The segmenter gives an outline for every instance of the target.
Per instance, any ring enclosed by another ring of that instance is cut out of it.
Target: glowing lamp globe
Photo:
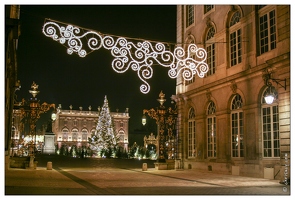
[[[51,116],[51,119],[54,121],[56,118],[56,113],[53,112]]]
[[[142,120],[142,124],[145,125],[146,123],[146,117],[147,116],[143,115]]]
[[[268,104],[272,104],[274,100],[274,96],[271,94],[269,94],[264,97],[266,103]]]

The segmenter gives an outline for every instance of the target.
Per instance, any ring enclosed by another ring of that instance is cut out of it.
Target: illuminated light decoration
[[[165,44],[161,43],[156,43],[154,46],[150,41],[146,41],[134,43],[129,41],[123,37],[118,37],[115,39],[111,36],[104,36],[103,34],[90,30],[84,29],[71,25],[58,25],[63,23],[50,20],[43,25],[43,34],[64,45],[66,45],[68,54],[77,53],[80,57],[84,57],[88,54],[103,47],[108,50],[110,50],[113,57],[112,66],[113,70],[118,73],[124,73],[130,68],[137,73],[138,76],[143,83],[140,87],[140,91],[145,94],[149,92],[150,86],[146,80],[151,78],[153,74],[152,66],[154,63],[169,68],[168,74],[170,78],[177,78],[181,72],[184,80],[191,80],[196,74],[201,78],[203,78],[209,69],[208,65],[206,63],[207,53],[203,48],[199,48],[194,44],[188,45],[187,51],[180,47],[175,48],[173,53],[165,47]],[[198,60],[192,58],[196,57]],[[88,44],[83,46],[84,43]]]

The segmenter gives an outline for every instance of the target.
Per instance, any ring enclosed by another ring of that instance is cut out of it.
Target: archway
[[[147,157],[154,160],[157,159],[158,151],[158,138],[154,136],[152,132],[147,138],[145,135],[144,140],[144,146],[146,150],[146,157]]]

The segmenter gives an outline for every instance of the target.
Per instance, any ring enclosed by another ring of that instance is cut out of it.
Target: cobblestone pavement
[[[187,170],[154,170],[153,161],[124,160],[118,159],[79,159],[63,158],[59,160],[55,157],[43,158],[38,160],[38,165],[37,169],[20,169],[12,168],[5,171],[5,195],[108,195],[281,195],[281,197],[290,197],[290,186],[281,185],[278,180],[271,180],[260,178],[254,178],[238,176],[219,174],[213,172],[201,171],[193,169]],[[46,165],[47,160],[52,162],[53,170],[47,170]],[[147,162],[148,167],[148,171],[142,171],[142,162]]]

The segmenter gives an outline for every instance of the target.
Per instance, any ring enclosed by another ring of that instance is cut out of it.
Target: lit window
[[[119,130],[118,135],[117,135],[119,139],[119,142],[124,142],[124,137],[125,133],[124,130]]]
[[[119,142],[124,142],[124,135],[119,135]]]
[[[73,129],[72,132],[72,139],[73,141],[77,141],[78,134],[78,130],[77,129]]]
[[[208,157],[216,157],[216,152],[217,148],[216,143],[216,118],[215,114],[216,110],[216,106],[215,106],[214,102],[211,101],[208,106],[207,111],[207,153]]]
[[[87,141],[87,136],[88,132],[87,129],[83,129],[82,132],[82,141]]]
[[[266,91],[270,88],[267,88],[264,93],[263,92],[261,103],[262,101],[262,122],[263,126],[262,127],[262,137],[263,141],[262,145],[263,151],[263,157],[280,157],[280,142],[279,121],[279,115],[278,106],[276,102],[275,102],[271,104],[266,104],[264,97],[269,91]],[[277,99],[277,93],[274,87],[272,87],[272,90],[275,96],[275,99]]]
[[[195,147],[196,143],[195,139],[196,137],[195,116],[195,112],[193,108],[190,108],[189,112],[188,121],[188,157],[190,158],[195,157]]]
[[[242,111],[243,102],[241,96],[238,94],[233,98],[231,106],[231,135],[232,153],[232,157],[244,157],[244,132],[243,127],[244,129],[243,120],[243,109]]]
[[[69,133],[68,129],[63,129],[62,132],[63,141],[67,141],[68,139],[68,131]]]

